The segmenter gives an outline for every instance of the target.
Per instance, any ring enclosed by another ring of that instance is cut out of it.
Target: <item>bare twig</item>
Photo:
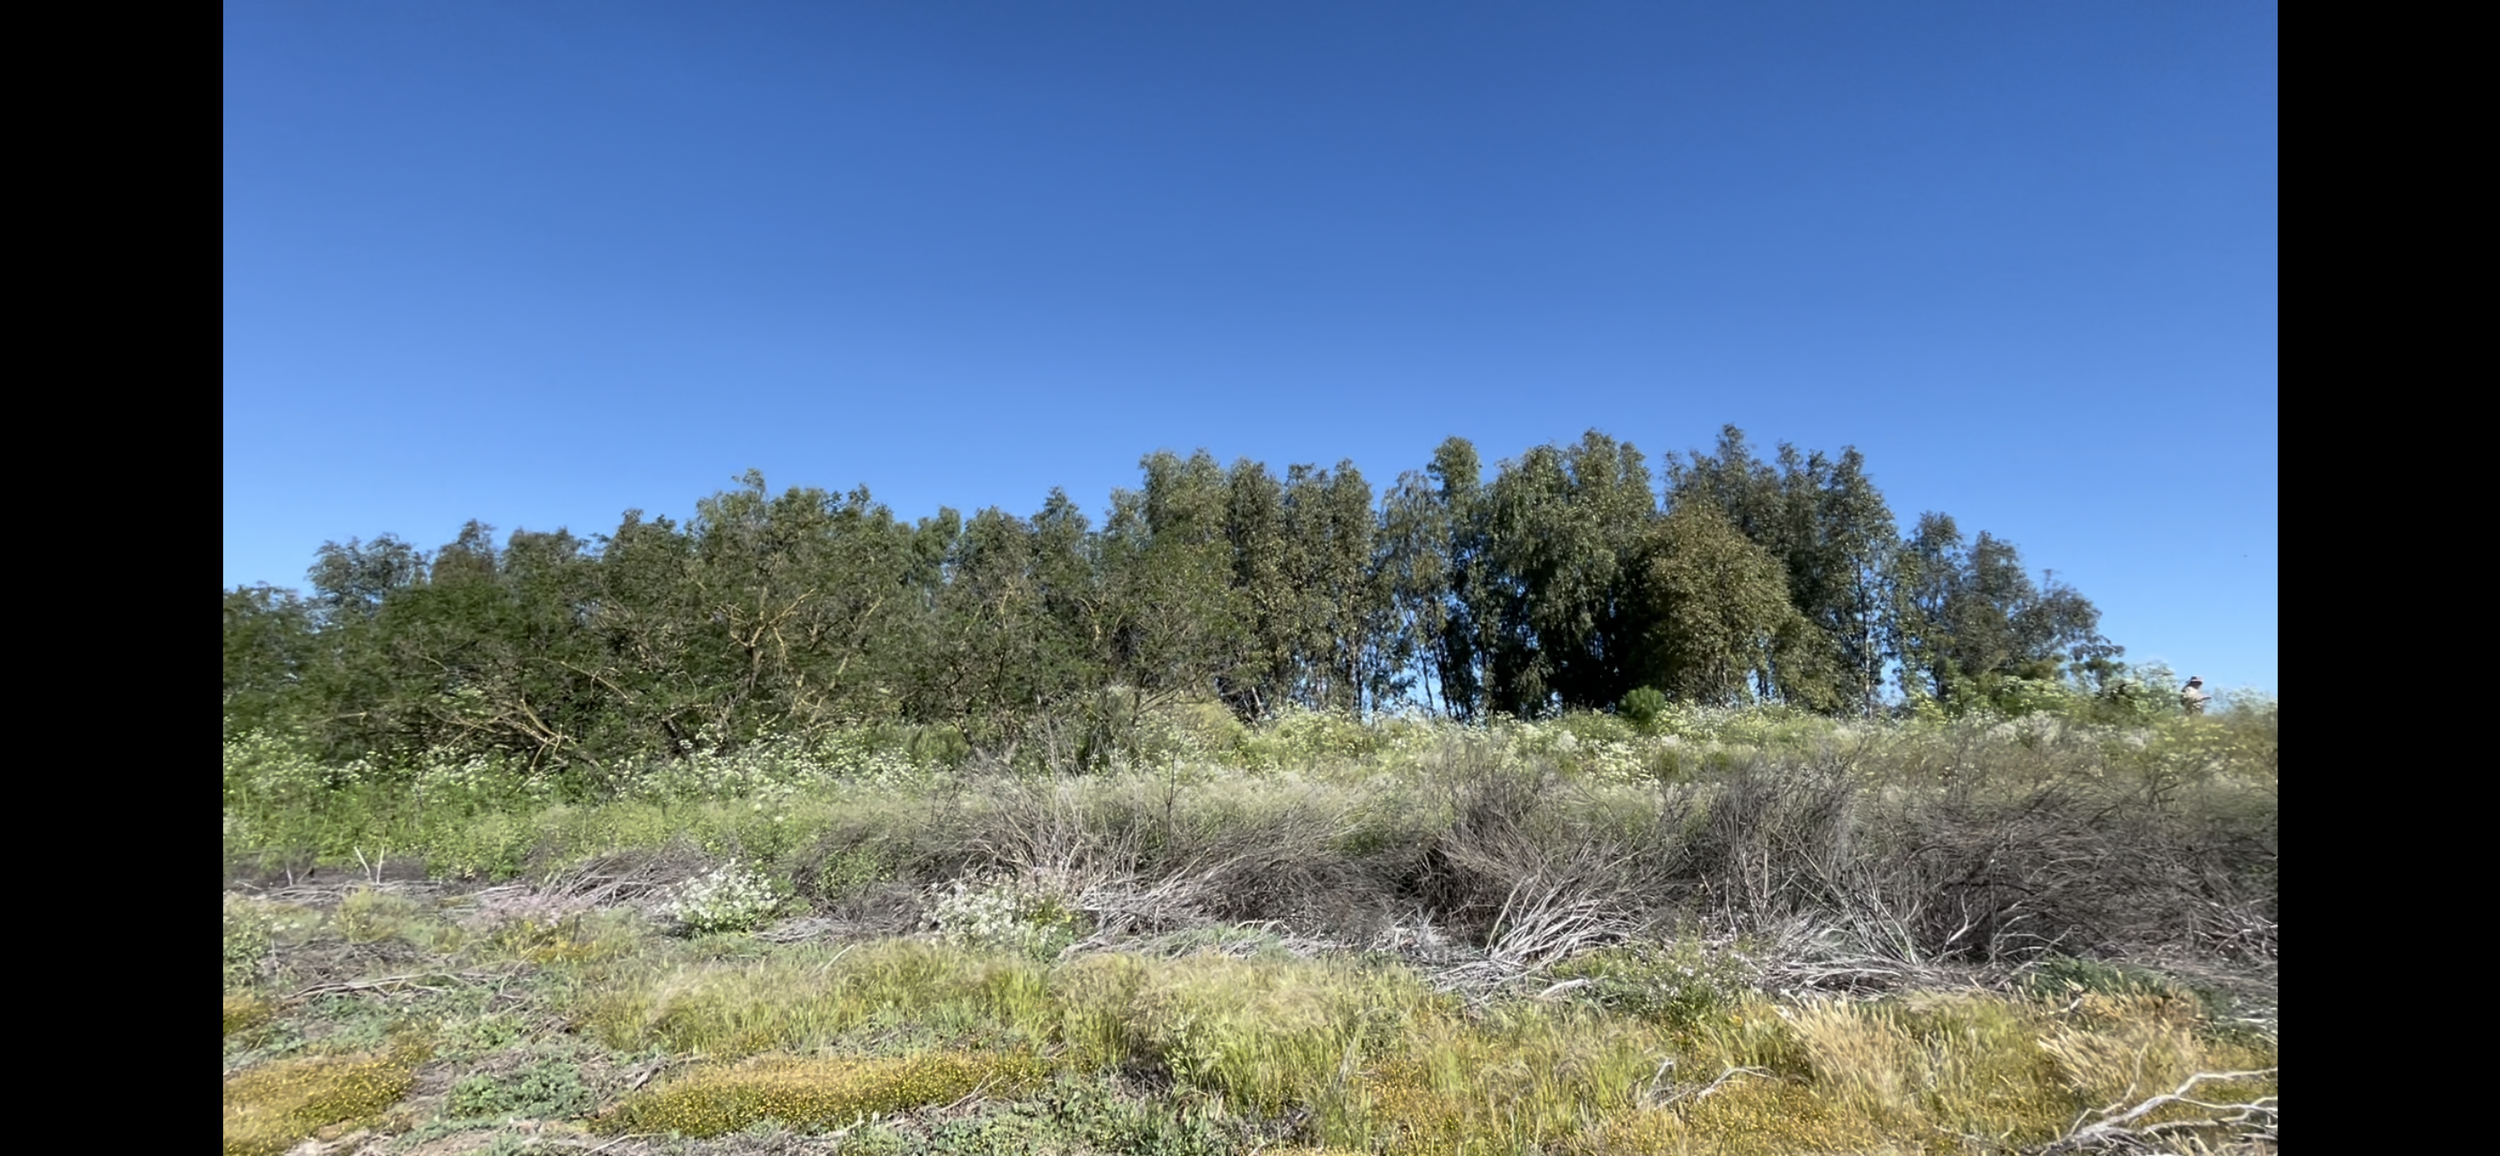
[[[630,1133],[616,1137],[596,1146],[587,1149],[588,1156],[593,1156],[610,1148],[630,1140],[659,1138],[664,1134],[656,1133]]]
[[[664,1057],[650,1064],[626,1089],[628,1093],[639,1090],[653,1079],[670,1068],[700,1061],[706,1057],[700,1052],[682,1056]]]
[[[1589,985],[1594,982],[1587,978],[1579,978],[1554,983],[1537,994],[1534,998],[1538,1000],[1546,1000],[1565,992]]]
[[[994,1081],[995,1077],[991,1076],[983,1079],[970,1091],[957,1100],[946,1105],[938,1110],[940,1114],[952,1111],[976,1099]]]
[[[1770,1078],[1771,1074],[1766,1070],[1748,1066],[1735,1066],[1725,1070],[1707,1084],[1698,1088],[1679,1091],[1658,1102],[1655,1107],[1663,1109],[1685,1099],[1701,1100],[1714,1093],[1729,1080],[1738,1075],[1748,1075],[1760,1078]],[[1672,1061],[1662,1065],[1660,1071],[1661,1076]]]

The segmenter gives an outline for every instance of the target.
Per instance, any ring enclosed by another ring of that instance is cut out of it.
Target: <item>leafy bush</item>
[[[1341,711],[1316,711],[1289,704],[1239,743],[1237,756],[1245,767],[1256,769],[1293,769],[1334,762],[1357,761],[1371,756],[1387,745],[1387,734]]]
[[[232,988],[250,984],[262,976],[271,948],[275,920],[262,905],[229,893],[223,901],[223,981],[225,987]]]
[[[593,1098],[574,1064],[549,1060],[513,1073],[477,1073],[461,1078],[450,1089],[448,1107],[453,1116],[468,1118],[517,1117],[552,1119],[577,1115],[591,1108]]]
[[[1054,956],[1083,936],[1082,917],[1066,898],[1039,884],[1002,873],[972,880],[960,879],[930,889],[927,919],[942,939],[957,946],[1041,958]]]
[[[766,924],[779,913],[785,902],[770,881],[732,861],[676,887],[660,909],[661,915],[678,923],[687,931],[697,933],[751,931]]]
[[[1740,1003],[1749,989],[1749,971],[1744,961],[1731,953],[1709,951],[1698,942],[1688,941],[1672,945],[1638,944],[1602,949],[1558,965],[1553,972],[1559,980],[1586,980],[1586,998],[1618,1013],[1635,1016],[1673,1028],[1689,1028],[1725,1014]]]
[[[1650,729],[1667,707],[1669,700],[1663,692],[1653,687],[1638,687],[1626,694],[1620,706],[1622,715],[1644,730]]]

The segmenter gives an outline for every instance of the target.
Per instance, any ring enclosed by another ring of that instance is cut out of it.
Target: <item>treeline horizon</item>
[[[290,731],[333,757],[428,750],[521,755],[534,765],[585,768],[878,722],[951,729],[964,749],[1020,743],[1040,728],[1081,735],[1087,760],[1101,759],[1146,707],[1175,700],[1220,701],[1247,722],[1293,706],[1358,714],[1414,708],[1462,720],[1663,705],[1777,703],[1824,714],[1865,716],[1927,702],[1950,713],[1997,705],[2044,681],[2111,694],[2126,672],[2091,600],[2045,571],[2035,581],[2013,544],[1929,511],[1903,529],[1853,447],[1831,456],[1781,443],[1767,462],[1729,425],[1713,449],[1658,459],[1593,429],[1575,443],[1539,445],[1487,472],[1474,444],[1454,436],[1380,493],[1350,460],[1331,468],[1150,453],[1137,489],[1117,489],[1099,527],[1059,488],[1029,517],[994,508],[901,521],[862,488],[769,490],[760,472],[702,500],[685,523],[628,509],[612,534],[495,530],[477,521],[430,553],[391,535],[320,546],[303,592],[264,584],[224,590],[224,733]]]

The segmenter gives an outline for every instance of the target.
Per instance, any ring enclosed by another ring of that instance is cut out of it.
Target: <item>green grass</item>
[[[1933,1151],[1940,1136],[1981,1137],[2005,1152],[2046,1144],[2088,1109],[2149,1096],[2199,1071],[2271,1068],[2273,1050],[2219,1030],[2198,999],[2171,991],[1914,993],[1875,1002],[1777,999],[1744,987],[1693,943],[1617,947],[1577,957],[1549,973],[1595,980],[1540,999],[1528,990],[1482,1003],[1441,994],[1399,963],[1216,950],[1249,937],[1208,936],[1209,947],[1178,955],[1101,951],[1054,962],[973,952],[919,939],[753,946],[733,956],[647,928],[602,958],[554,957],[489,1001],[377,993],[293,1002],[229,993],[230,1038],[238,1006],[301,1037],[331,1034],[293,1055],[249,1057],[227,1076],[228,1151],[273,1152],[327,1125],[444,1130],[551,1121],[621,1137],[650,1133],[721,1137],[761,1127],[858,1131],[864,1151],[944,1151],[987,1135],[1004,1151],[1247,1151],[1262,1144],[1353,1152],[1644,1152]],[[407,1093],[422,1063],[445,1092],[393,1122],[382,1116]],[[2232,1099],[2272,1094],[2271,1078],[2206,1089]],[[346,941],[343,919],[295,944],[306,952]],[[493,941],[479,935],[436,969],[454,974]],[[664,1075],[628,1083],[629,1064]],[[1682,983],[1707,983],[1707,997],[1684,996]],[[376,1037],[416,1042],[350,1049]]]

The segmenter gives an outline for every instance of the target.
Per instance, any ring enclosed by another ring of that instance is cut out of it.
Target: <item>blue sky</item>
[[[2277,11],[2258,3],[1197,4],[445,2],[399,5],[228,0],[224,42],[224,582],[297,584],[322,541],[391,532],[430,548],[474,516],[502,528],[606,530],[627,507],[677,516],[751,466],[782,486],[868,487],[904,517],[994,505],[1029,513],[1057,485],[1097,512],[1154,448],[1327,465],[1350,457],[1381,490],[1456,433],[1493,461],[1596,427],[1658,455],[1705,447],[1732,421],[1761,447],[1860,448],[1903,524],[1932,509],[2005,538],[2095,600],[2131,660],[2163,659],[2216,685],[2277,688]]]

